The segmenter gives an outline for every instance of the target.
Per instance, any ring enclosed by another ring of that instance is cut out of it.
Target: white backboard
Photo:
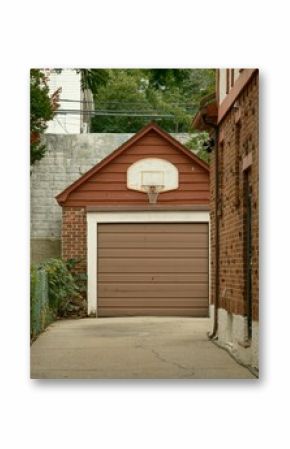
[[[127,169],[127,188],[143,192],[146,192],[146,186],[157,185],[162,186],[162,192],[173,190],[177,189],[179,184],[179,176],[177,167],[170,162],[164,159],[154,158],[145,158],[134,163]]]

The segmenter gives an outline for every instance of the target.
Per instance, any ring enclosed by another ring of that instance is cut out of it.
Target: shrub
[[[72,310],[72,300],[81,296],[80,295],[79,289],[74,279],[65,262],[60,259],[49,259],[39,265],[46,271],[48,278],[49,304],[53,311],[55,311],[58,316],[63,316]]]
[[[53,321],[58,317],[62,317],[67,315],[71,312],[79,311],[79,306],[75,305],[75,301],[81,299],[82,286],[83,280],[78,280],[78,277],[83,275],[73,275],[70,271],[78,262],[70,261],[66,262],[60,259],[49,259],[39,264],[31,266],[31,337],[34,338],[41,332]]]
[[[75,267],[84,259],[76,259],[72,258],[66,260],[65,263],[68,269],[71,273],[78,288],[79,292],[82,296],[86,297],[87,289],[87,275],[85,272],[81,272],[75,271]]]

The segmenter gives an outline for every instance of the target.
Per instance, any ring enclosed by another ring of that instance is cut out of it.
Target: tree
[[[209,163],[209,154],[204,145],[209,139],[209,134],[205,131],[201,131],[203,132],[197,132],[196,134],[192,135],[191,139],[185,143],[185,146],[191,150],[193,150],[196,155],[201,159],[207,163]]]
[[[54,116],[55,112],[58,108],[58,104],[60,89],[59,89],[50,96],[49,93],[49,88],[47,82],[47,78],[43,72],[39,69],[31,69],[30,76],[30,163],[32,165],[43,157],[45,153],[46,147],[41,141],[41,137],[46,129],[47,127],[47,122],[51,120]]]
[[[107,72],[106,83],[99,87],[95,97],[95,111],[97,115],[92,119],[91,132],[135,132],[154,118],[163,129],[169,132],[190,132],[192,119],[199,108],[199,104],[202,97],[215,91],[215,70],[211,69],[112,69]]]
[[[87,90],[91,90],[92,94],[96,94],[97,93],[99,88],[107,83],[109,76],[108,70],[104,69],[76,69],[76,71],[81,73],[81,86],[83,90],[83,91]]]
[[[97,115],[92,118],[91,127],[92,132],[135,132],[148,122],[148,118],[137,115],[143,112],[150,112],[152,107],[146,96],[145,92],[146,88],[143,82],[140,70],[110,70],[108,82],[99,88],[97,93],[94,97],[95,101],[95,110],[104,115]]]

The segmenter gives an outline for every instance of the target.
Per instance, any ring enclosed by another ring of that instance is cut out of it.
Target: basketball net
[[[165,186],[161,185],[150,185],[146,186],[144,185],[141,187],[143,187],[147,194],[149,199],[149,203],[152,204],[156,204],[157,202],[158,196],[160,192],[163,188]]]

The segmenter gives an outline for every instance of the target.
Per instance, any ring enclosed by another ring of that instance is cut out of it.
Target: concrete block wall
[[[130,138],[134,134],[128,133],[93,133],[91,134],[48,134],[44,135],[44,141],[47,146],[47,151],[45,157],[33,166],[31,176],[31,261],[39,261],[49,257],[55,257],[60,256],[60,249],[62,210],[54,197],[83,174]],[[190,139],[191,135],[184,133],[171,134],[183,144]]]

